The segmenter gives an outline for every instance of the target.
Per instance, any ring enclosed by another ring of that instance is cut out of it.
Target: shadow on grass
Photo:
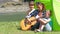
[[[19,13],[10,13],[0,14],[0,22],[8,22],[15,21],[19,21],[23,19],[26,15],[25,13],[21,12]]]
[[[21,26],[16,26],[17,28],[17,30],[23,30],[19,27]]]

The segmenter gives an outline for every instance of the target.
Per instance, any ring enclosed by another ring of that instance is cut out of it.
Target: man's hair
[[[30,0],[29,5],[32,4],[34,5],[34,1],[31,1]]]

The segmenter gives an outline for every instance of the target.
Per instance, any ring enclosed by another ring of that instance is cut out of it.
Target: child
[[[42,29],[46,26],[45,25],[49,26],[50,28],[50,25],[48,23],[51,21],[50,16],[50,11],[48,10],[47,9],[45,18],[41,18],[37,19],[41,22],[40,23],[39,29],[34,30],[37,31],[39,31],[37,32],[44,30]],[[48,24],[48,25],[47,25],[47,24]]]

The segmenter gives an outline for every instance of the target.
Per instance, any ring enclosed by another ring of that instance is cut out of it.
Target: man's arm
[[[34,11],[30,14],[25,17],[29,18],[33,16],[36,16],[38,14],[38,10],[37,12],[36,10]]]

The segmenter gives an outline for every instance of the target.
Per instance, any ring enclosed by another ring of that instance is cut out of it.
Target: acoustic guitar
[[[35,17],[32,17],[28,19],[31,21],[31,24],[27,23],[25,23],[25,19],[24,19],[20,22],[20,26],[22,30],[29,30],[31,27],[32,26],[36,24],[37,22]]]

